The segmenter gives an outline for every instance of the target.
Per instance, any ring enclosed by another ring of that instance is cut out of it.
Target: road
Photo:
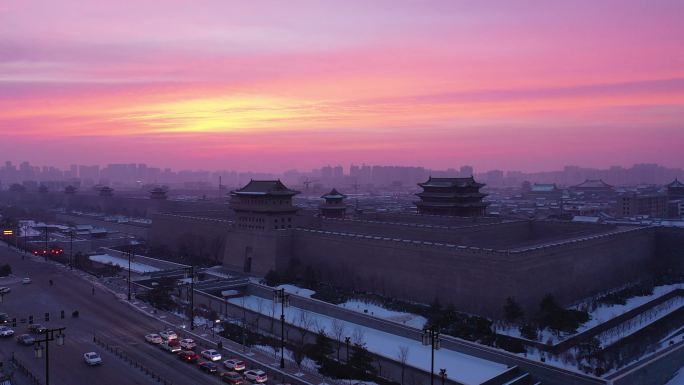
[[[10,318],[25,319],[32,315],[35,321],[51,328],[66,327],[65,345],[50,344],[50,385],[96,384],[100,385],[141,384],[158,383],[148,375],[93,342],[94,334],[111,342],[135,361],[176,385],[219,384],[218,376],[205,374],[192,365],[181,362],[175,354],[167,353],[154,346],[145,343],[143,338],[145,334],[166,329],[161,322],[132,309],[130,305],[109,292],[76,275],[85,273],[70,271],[60,265],[42,262],[31,256],[26,256],[24,260],[19,253],[2,244],[0,248],[0,263],[10,263],[16,278],[0,278],[0,286],[9,286],[13,291],[4,296],[0,311],[8,313]],[[45,358],[35,359],[32,347],[21,346],[11,338],[0,340],[0,349],[5,356],[14,353],[43,383],[45,374]],[[104,362],[103,366],[89,367],[83,362],[82,354],[89,351],[95,351],[102,355]],[[23,323],[14,328],[17,334],[25,333],[27,324]],[[20,284],[21,277],[29,277],[34,281],[30,284]],[[79,310],[79,318],[72,318],[70,314],[75,310]],[[51,313],[49,322],[44,321],[45,312]],[[63,309],[66,315],[63,320],[58,316]],[[55,285],[49,286],[49,280],[53,280]],[[96,286],[95,294],[91,293]]]

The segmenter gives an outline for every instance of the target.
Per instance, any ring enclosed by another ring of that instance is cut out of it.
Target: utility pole
[[[191,270],[190,279],[191,279],[190,286],[190,290],[189,294],[190,298],[190,326],[191,330],[194,330],[194,266],[190,266],[190,272]]]
[[[72,269],[73,269],[73,243],[74,231],[72,228],[70,231],[70,245],[69,264],[69,268]]]
[[[45,262],[47,262],[48,256],[47,257],[48,245],[48,227],[46,223],[45,225],[45,241],[44,254]]]
[[[41,343],[44,343],[45,359],[45,385],[50,385],[49,376],[49,342],[56,341],[59,346],[63,345],[65,336],[63,332],[65,330],[65,326],[61,328],[51,329],[47,329],[44,333],[44,338],[39,340],[34,340],[34,352],[36,358],[41,358],[43,350]]]
[[[128,288],[127,299],[130,303],[131,299],[131,265],[132,249],[132,245],[129,245],[128,256]]]
[[[289,295],[285,293],[285,288],[277,289],[274,293],[274,298],[275,302],[281,304],[281,317],[280,315],[281,323],[281,351],[280,368],[285,368],[284,355],[284,349],[285,345],[284,340],[285,336],[284,333],[285,319],[284,310],[288,303],[289,299]]]

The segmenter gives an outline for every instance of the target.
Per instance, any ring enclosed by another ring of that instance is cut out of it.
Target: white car
[[[26,277],[22,279],[22,284],[30,284],[32,282],[31,278],[27,277]]]
[[[11,292],[11,288],[7,287],[0,287],[0,294],[6,294],[10,292]]]
[[[253,370],[249,370],[244,373],[245,378],[250,381],[256,383],[265,383],[267,380],[267,375],[264,371],[257,369]]]
[[[83,356],[86,363],[91,366],[99,365],[103,362],[101,358],[97,353],[93,352],[88,352],[83,355]]]
[[[221,360],[222,356],[221,355],[217,350],[213,349],[209,349],[207,350],[201,351],[201,356],[211,361],[217,361]]]
[[[169,340],[174,340],[178,338],[177,334],[173,331],[171,330],[167,330],[165,331],[161,331],[159,334],[159,335],[162,339],[166,341]]]
[[[152,333],[152,334],[145,335],[145,339],[148,343],[155,344],[161,344],[163,341],[163,339],[157,334]]]
[[[194,341],[193,339],[188,338],[180,340],[180,347],[186,350],[190,350],[194,349],[197,345]]]
[[[3,337],[8,337],[14,335],[14,330],[13,330],[6,326],[0,326],[0,336]]]
[[[224,366],[228,369],[232,371],[236,371],[237,372],[245,370],[246,367],[244,361],[242,361],[238,359],[228,359],[223,362]]]
[[[162,349],[172,353],[177,353],[181,351],[182,350],[179,343],[174,340],[170,340],[164,342],[159,345]]]

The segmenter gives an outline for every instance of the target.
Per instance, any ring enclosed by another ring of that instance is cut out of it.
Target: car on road
[[[217,372],[218,370],[218,366],[212,362],[207,361],[203,361],[198,364],[199,368],[200,369],[208,373],[212,374]]]
[[[246,367],[244,361],[237,359],[233,358],[231,359],[225,360],[223,363],[226,368],[230,370],[235,372],[239,372],[245,370]]]
[[[180,359],[185,362],[189,362],[192,363],[197,362],[197,361],[199,357],[194,351],[188,350],[184,350],[186,351],[182,351],[178,354]]]
[[[181,348],[188,350],[190,350],[194,349],[197,345],[194,340],[189,338],[187,338],[179,340]]]
[[[6,313],[0,313],[0,323],[5,323],[9,322],[9,315]]]
[[[221,355],[217,350],[213,349],[207,349],[209,350],[205,350],[201,351],[201,356],[211,361],[217,361],[221,360],[222,356]]]
[[[7,294],[11,292],[11,288],[7,287],[0,287],[0,294]]]
[[[29,324],[28,326],[28,330],[33,333],[38,334],[44,333],[44,332],[48,329],[40,324]]]
[[[16,337],[17,342],[22,345],[33,345],[35,341],[34,337],[28,334],[23,334]]]
[[[263,370],[258,369],[254,369],[252,370],[248,370],[244,373],[244,377],[248,380],[254,383],[264,383],[268,380],[267,375]]]
[[[14,335],[14,330],[6,326],[0,326],[0,337],[9,337],[13,335]]]
[[[32,283],[32,282],[31,278],[27,277],[23,278],[22,279],[22,284],[28,284]]]
[[[164,341],[163,340],[158,334],[151,333],[153,334],[149,334],[145,335],[145,338],[146,342],[153,344],[160,344]]]
[[[162,349],[172,353],[177,353],[181,351],[182,350],[179,343],[177,341],[173,340],[169,340],[164,342],[159,345]]]
[[[102,358],[95,352],[88,352],[83,355],[84,360],[87,364],[91,366],[100,365],[103,363]]]
[[[239,373],[233,371],[229,372],[224,372],[220,374],[220,377],[223,383],[230,383],[235,385],[239,385],[243,383],[244,379],[243,378]]]
[[[177,334],[174,331],[170,330],[165,330],[167,331],[163,331],[159,332],[159,336],[164,340],[166,341],[169,340],[174,340],[178,338]]]

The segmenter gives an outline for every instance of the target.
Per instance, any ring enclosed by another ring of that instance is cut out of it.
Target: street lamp
[[[64,332],[65,328],[63,326],[62,328],[50,329],[45,330],[43,339],[37,340],[34,341],[34,354],[36,358],[41,358],[43,354],[43,350],[45,353],[45,385],[49,385],[49,342],[54,341],[56,342],[58,346],[62,346],[64,343],[64,339],[65,335]]]
[[[439,328],[431,326],[424,329],[422,335],[422,344],[426,346],[429,345],[431,346],[431,380],[430,384],[434,385],[434,358],[435,350],[438,350],[440,347],[439,333],[440,335]]]
[[[349,363],[349,352],[350,348],[349,347],[351,339],[352,338],[348,337],[349,336],[345,337],[346,351],[346,361],[348,365]]]
[[[221,320],[219,319],[215,320],[214,319],[212,326],[212,339],[215,339],[215,330],[217,325],[220,324]]]
[[[284,311],[285,307],[289,305],[289,295],[285,293],[285,289],[281,288],[274,291],[274,302],[282,304],[281,305],[281,351],[280,368],[285,368],[284,355],[284,345],[285,347],[284,338],[284,332],[285,318]]]
[[[441,368],[439,372],[439,374],[441,378],[441,384],[443,385],[445,384],[445,380],[447,377],[446,370],[445,368]]]

